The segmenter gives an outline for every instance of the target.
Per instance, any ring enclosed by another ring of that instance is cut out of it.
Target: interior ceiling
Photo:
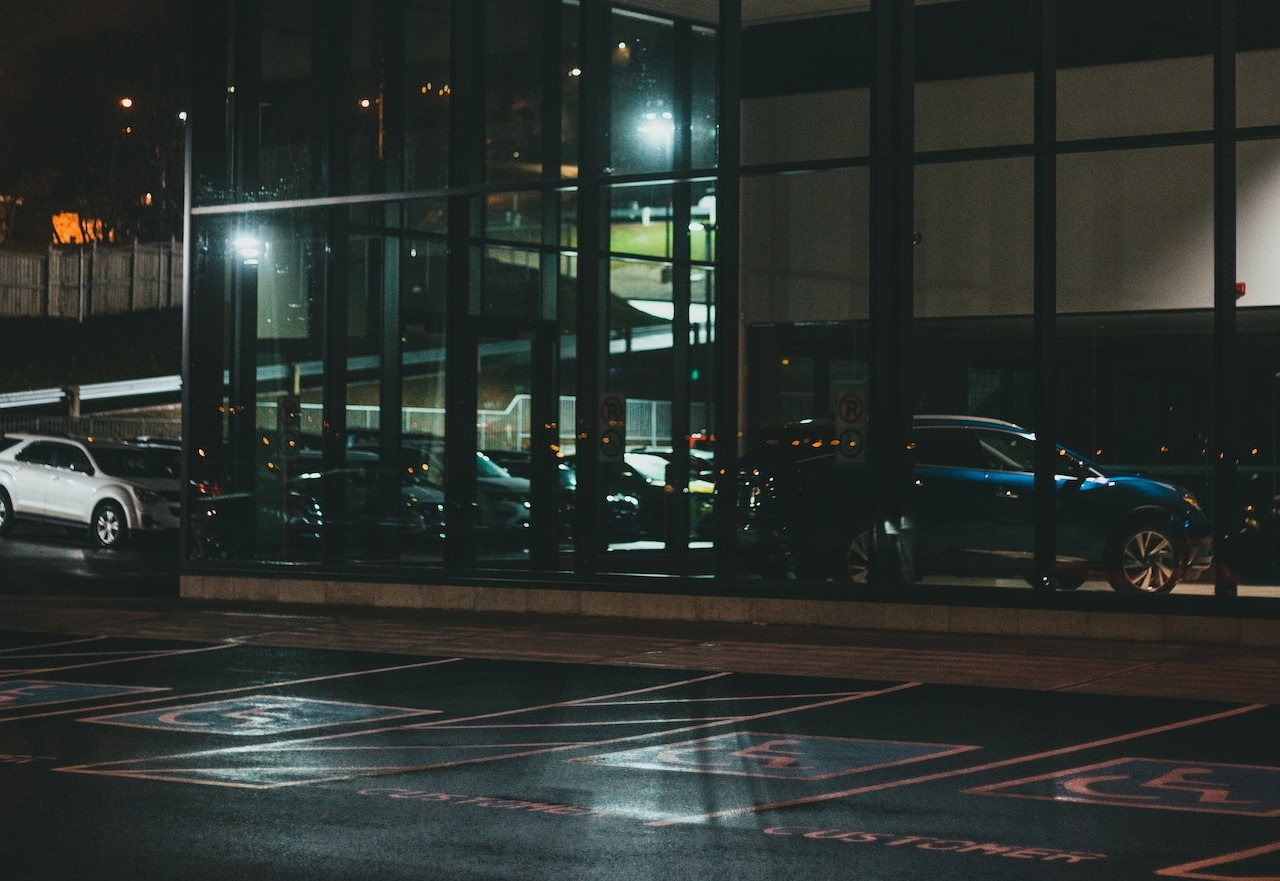
[[[814,17],[867,9],[871,0],[742,0],[743,19],[746,24]],[[714,23],[718,18],[719,0],[620,0],[625,6],[673,16],[689,18]]]

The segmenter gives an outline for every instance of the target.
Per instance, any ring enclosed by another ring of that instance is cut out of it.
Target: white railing
[[[477,445],[479,449],[526,450],[531,440],[530,394],[517,394],[503,410],[487,409],[477,411]],[[671,441],[671,402],[662,400],[628,399],[627,404],[626,440],[628,446],[653,445],[669,445]],[[445,409],[441,407],[403,407],[401,411],[401,430],[406,433],[445,435]],[[371,405],[349,405],[346,412],[348,429],[375,430],[380,427],[379,407]],[[567,449],[572,449],[576,424],[576,398],[562,395],[559,400],[559,433]],[[301,414],[301,432],[306,433],[320,432],[322,419],[322,405],[303,403]],[[275,401],[259,402],[257,419],[258,427],[265,431],[275,430],[277,411]],[[703,428],[705,405],[694,403],[691,414],[695,429]]]

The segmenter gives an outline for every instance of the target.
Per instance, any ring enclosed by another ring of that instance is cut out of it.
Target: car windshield
[[[109,475],[126,478],[174,478],[179,475],[180,461],[180,453],[174,450],[156,449],[94,448],[93,453],[94,457],[103,472]]]

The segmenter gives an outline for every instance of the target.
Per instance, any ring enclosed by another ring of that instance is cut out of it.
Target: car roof
[[[929,414],[919,414],[913,417],[913,425],[918,426],[940,426],[993,428],[1026,434],[1030,434],[1029,430],[1009,421],[986,417],[959,415]]]
[[[22,441],[33,441],[67,443],[72,443],[87,449],[112,449],[135,450],[155,449],[158,447],[131,443],[111,438],[98,439],[93,436],[78,436],[49,434],[25,432],[6,432],[4,436]]]

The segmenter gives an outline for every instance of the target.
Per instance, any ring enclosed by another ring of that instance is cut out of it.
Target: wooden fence
[[[94,316],[180,308],[182,293],[182,244],[177,242],[154,244],[71,246],[51,247],[47,253],[35,254],[26,252],[0,250],[0,317],[50,317],[84,319]]]

